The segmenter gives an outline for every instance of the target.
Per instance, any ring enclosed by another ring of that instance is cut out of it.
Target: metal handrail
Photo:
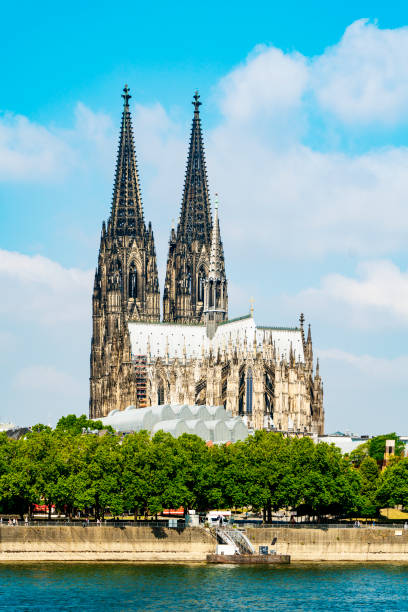
[[[137,527],[164,528],[169,528],[169,520],[157,521],[121,521],[103,520],[99,525],[94,521],[79,520],[71,521],[55,519],[50,521],[46,520],[31,520],[27,522],[20,520],[17,521],[16,525],[9,525],[7,520],[0,524],[0,528],[3,527],[54,527],[61,526],[93,528],[104,527],[114,527],[118,528]],[[178,520],[177,527],[173,528],[186,528],[185,521]]]

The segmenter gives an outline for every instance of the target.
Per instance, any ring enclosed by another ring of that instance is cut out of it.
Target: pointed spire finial
[[[126,83],[123,90],[124,94],[122,94],[122,96],[124,99],[124,106],[127,107],[129,106],[129,100],[132,96],[129,93],[130,90],[127,84]]]
[[[218,197],[218,193],[215,193],[215,198],[214,207],[215,211],[218,211],[219,202]]]
[[[200,96],[198,92],[198,90],[196,90],[194,95],[193,97],[194,99],[192,103],[193,104],[195,108],[195,112],[199,112],[199,107],[202,103],[199,100]]]
[[[303,313],[301,313],[299,319],[301,329],[303,329],[304,325],[305,318]]]
[[[250,307],[250,313],[252,318],[253,318],[254,310],[254,301],[255,303],[254,297],[251,296],[250,301],[251,306]]]

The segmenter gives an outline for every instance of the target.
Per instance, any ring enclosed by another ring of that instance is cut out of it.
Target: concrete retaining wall
[[[276,550],[278,554],[290,554],[292,562],[301,561],[408,561],[408,529],[374,528],[320,528],[316,529],[298,528],[251,528],[247,530],[247,535],[256,548],[260,545],[266,545]],[[272,546],[273,538],[277,538],[276,544]]]
[[[156,527],[133,527],[129,526],[122,528],[99,526],[86,527],[54,526],[0,526],[0,561],[16,560],[43,561],[55,560],[68,561],[171,561],[204,561],[207,554],[215,552],[216,543],[214,537],[203,528],[189,528],[181,530]]]
[[[0,529],[0,561],[134,561],[157,562],[204,562],[207,554],[215,553],[216,543],[214,536],[202,528],[188,528],[181,530],[164,528],[127,526],[123,529],[114,527],[26,526],[11,527],[2,525]],[[246,532],[254,546],[266,545],[283,555],[290,555],[292,562],[301,561],[408,561],[408,531],[385,528],[365,529],[309,528],[249,528]],[[276,543],[272,547],[273,538],[277,538]]]

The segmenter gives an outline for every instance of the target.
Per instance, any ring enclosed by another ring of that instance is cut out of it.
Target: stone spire
[[[228,306],[227,285],[224,260],[223,248],[220,235],[220,231],[218,215],[218,196],[216,195],[214,214],[214,222],[212,230],[208,277],[205,281],[204,300],[204,314],[207,325],[207,334],[211,339],[214,334],[218,323],[227,319]]]
[[[193,99],[194,110],[184,187],[177,238],[189,244],[195,240],[203,244],[210,244],[211,236],[211,217],[205,158],[199,110],[201,104],[197,90]]]
[[[146,230],[144,221],[136,157],[135,152],[129,102],[130,96],[128,86],[125,85],[122,96],[124,101],[117,159],[115,179],[110,220],[109,225],[114,235],[142,235]]]
[[[221,280],[225,274],[224,258],[223,253],[223,248],[220,235],[220,230],[218,212],[218,193],[216,197],[214,209],[214,221],[212,230],[211,243],[210,258],[208,279],[217,280],[217,279]]]

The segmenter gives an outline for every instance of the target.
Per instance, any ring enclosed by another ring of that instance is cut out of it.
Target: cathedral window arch
[[[129,281],[128,288],[129,298],[137,299],[138,295],[138,289],[139,291],[138,282],[138,275],[137,268],[135,262],[132,262],[129,268],[129,276],[128,283]]]
[[[213,307],[214,305],[214,291],[213,282],[211,279],[209,282],[209,301],[208,305],[209,307]]]
[[[220,308],[221,306],[221,283],[218,281],[217,280],[215,287],[215,306],[216,308]]]
[[[248,415],[252,415],[253,395],[253,378],[252,369],[248,368],[247,374],[246,387],[246,412]]]
[[[120,260],[116,260],[111,263],[109,274],[109,283],[112,288],[122,290],[122,269]]]
[[[238,409],[239,415],[243,416],[244,412],[244,402],[245,380],[245,371],[243,367],[240,371],[239,382],[239,394]]]
[[[185,285],[187,292],[191,294],[192,282],[191,272],[190,268],[187,268],[186,272]]]
[[[164,403],[164,385],[162,380],[161,379],[158,386],[157,397],[157,401],[158,405],[163,405]]]
[[[198,275],[198,285],[197,300],[200,301],[204,301],[205,280],[205,272],[204,268],[200,268]]]

